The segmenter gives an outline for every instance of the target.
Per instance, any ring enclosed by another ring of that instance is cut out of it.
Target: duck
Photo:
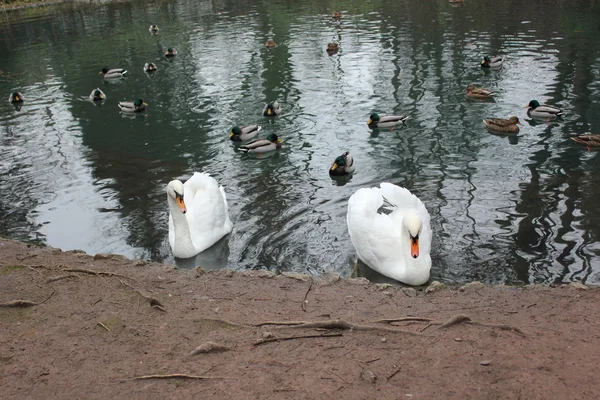
[[[587,146],[588,151],[590,151],[592,146],[593,147],[600,147],[600,134],[584,134],[586,135],[581,135],[574,137],[570,138],[574,141],[579,144],[581,144]]]
[[[254,138],[262,128],[260,125],[252,125],[248,126],[241,126],[243,127],[236,126],[232,127],[229,136],[230,140],[235,141],[245,141]]]
[[[173,57],[177,55],[177,50],[173,48],[168,48],[165,52],[165,57]]]
[[[265,46],[268,48],[272,48],[277,46],[277,44],[274,40],[270,39],[266,41]]]
[[[355,167],[353,163],[353,158],[349,151],[345,151],[342,155],[337,157],[332,164],[329,169],[329,176],[343,176],[351,174],[355,171]]]
[[[264,139],[258,139],[246,144],[239,147],[242,152],[255,154],[258,153],[264,153],[269,152],[280,149],[282,140],[275,133],[271,133]]]
[[[103,78],[108,80],[111,79],[119,79],[124,78],[125,74],[127,74],[127,70],[121,68],[109,69],[105,67],[104,69],[99,73],[103,75]]]
[[[273,101],[273,102],[266,104],[263,110],[263,115],[269,117],[274,117],[280,115],[282,111],[282,109],[280,105],[277,100]]]
[[[350,237],[360,260],[377,272],[390,278],[412,286],[424,285],[429,279],[431,266],[430,254],[432,235],[429,213],[421,200],[407,189],[384,181],[378,187],[360,188],[349,198],[347,213],[347,225]]]
[[[95,89],[91,91],[89,98],[91,102],[100,102],[105,100],[106,98],[106,96],[104,92],[98,88]]]
[[[334,13],[333,11],[332,18],[335,19],[340,19],[342,16],[341,12],[337,11],[335,11]]]
[[[24,98],[22,94],[16,90],[9,95],[9,102],[14,103],[20,103],[24,102]]]
[[[157,71],[158,69],[156,65],[157,64],[151,63],[145,63],[144,67],[143,68],[144,72],[151,73]]]
[[[145,110],[148,105],[149,104],[145,103],[142,99],[138,99],[134,101],[119,102],[118,105],[121,110],[121,111],[129,113],[142,112]]]
[[[223,237],[232,231],[233,225],[229,217],[227,201],[225,191],[214,178],[207,173],[194,172],[193,176],[184,183],[179,180],[171,180],[166,187],[169,210],[169,227],[168,231],[169,245],[175,258],[189,258],[209,248]]]
[[[488,129],[499,132],[510,133],[519,133],[519,129],[518,125],[522,126],[517,116],[513,116],[508,119],[491,118],[483,120]]]
[[[466,89],[466,95],[469,97],[481,99],[488,99],[493,97],[496,93],[490,90],[482,88],[477,87],[473,84],[469,84]]]
[[[339,49],[339,44],[334,42],[330,43],[328,43],[326,50],[329,53],[334,53],[338,51]]]
[[[401,123],[403,124],[410,117],[406,116],[390,115],[380,116],[376,113],[372,113],[370,116],[367,124],[369,128],[373,129],[378,128],[383,128],[392,127],[397,125]]]
[[[155,24],[151,24],[149,28],[149,32],[154,33],[154,34],[158,33],[159,29],[157,25]]]
[[[499,56],[485,56],[481,63],[481,68],[490,69],[499,69],[502,65],[503,61],[503,57]]]
[[[540,105],[540,103],[536,100],[531,100],[524,108],[528,108],[527,115],[531,118],[537,118],[550,119],[559,118],[563,116],[564,112],[563,110],[553,106],[545,104]]]

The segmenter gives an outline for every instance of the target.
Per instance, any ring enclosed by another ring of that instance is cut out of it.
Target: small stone
[[[229,351],[230,349],[229,347],[213,342],[206,342],[197,347],[192,351],[189,354],[193,356],[194,355],[205,353],[216,352],[220,352]]]
[[[318,284],[325,286],[330,285],[334,283],[339,281],[341,278],[340,274],[335,273],[327,272],[329,273],[325,273],[318,278]]]
[[[370,283],[369,280],[363,277],[358,277],[360,278],[351,278],[347,279],[347,282],[351,284],[358,285],[367,285]]]
[[[206,274],[206,269],[205,271],[202,267],[199,267],[195,268],[195,276],[198,277],[202,276],[202,275]]]
[[[462,338],[458,337],[457,337],[453,339],[457,342],[462,342]]]
[[[272,278],[276,276],[277,275],[273,272],[265,270],[258,270],[254,271],[248,271],[244,274],[250,277],[257,278]]]
[[[571,282],[569,285],[569,287],[579,290],[587,290],[590,288],[584,284],[580,282]]]
[[[463,292],[473,292],[475,291],[484,289],[485,285],[481,282],[475,281],[476,282],[471,282],[466,284],[462,286],[459,290]]]
[[[414,288],[410,288],[406,287],[401,290],[408,296],[411,297],[415,297],[417,296],[417,292]]]
[[[226,277],[230,278],[234,276],[234,271],[229,269],[225,270],[223,270],[223,275]]]
[[[308,281],[308,280],[310,276],[306,274],[302,274],[297,272],[293,272],[287,271],[289,272],[283,272],[282,274],[283,276],[305,282]]]
[[[73,250],[66,251],[69,253],[76,254],[85,254],[87,253],[83,250],[77,249]]]
[[[489,366],[491,363],[491,361],[489,360],[484,360],[480,362],[480,365],[485,366]]]
[[[367,382],[368,383],[375,384],[375,383],[377,379],[377,375],[375,374],[371,371],[364,369],[363,369],[361,373],[361,379]]]
[[[382,343],[386,343],[387,342],[387,338],[386,337],[382,337],[381,340]]]
[[[439,291],[445,288],[445,285],[442,283],[438,281],[433,281],[427,288],[425,291],[425,293],[432,293],[438,291]]]
[[[273,333],[271,332],[265,331],[267,332],[262,332],[262,338],[263,340],[272,339],[275,337]]]
[[[390,288],[394,286],[388,283],[378,283],[375,285],[377,289],[383,291],[389,288]]]

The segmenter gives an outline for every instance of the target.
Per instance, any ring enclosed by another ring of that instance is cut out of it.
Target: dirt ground
[[[0,239],[0,384],[3,399],[167,399],[297,399],[600,399],[597,367],[600,363],[600,290],[583,286],[489,287],[476,283],[433,291],[372,284],[363,278],[344,280],[334,275],[313,279],[304,275],[275,276],[266,272],[236,273],[229,271],[177,270],[170,266],[105,255],[92,256]],[[266,322],[294,322],[316,323],[311,325],[274,325]],[[403,318],[407,320],[390,323],[382,320]]]

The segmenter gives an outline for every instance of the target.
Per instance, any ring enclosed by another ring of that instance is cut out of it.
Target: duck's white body
[[[379,188],[363,188],[356,191],[349,199],[347,217],[347,223],[351,239],[359,258],[371,268],[386,276],[410,285],[421,285],[427,282],[430,276],[431,262],[430,254],[432,234],[429,214],[422,202],[407,189],[388,183],[381,183]],[[411,234],[418,237],[418,255],[415,259],[411,245]],[[383,207],[389,214],[377,212]]]
[[[167,185],[168,202],[170,211],[169,220],[169,243],[174,256],[178,258],[190,258],[210,247],[224,236],[231,232],[233,225],[229,217],[226,197],[223,187],[219,186],[218,182],[207,173],[196,173],[182,185],[180,181],[172,181]],[[181,194],[187,210],[184,214],[177,203],[175,194]]]

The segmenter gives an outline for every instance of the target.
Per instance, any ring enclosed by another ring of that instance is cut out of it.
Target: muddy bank
[[[509,399],[600,398],[594,366],[599,363],[600,329],[599,290],[578,285],[522,288],[473,284],[430,292],[397,286],[373,285],[364,279],[344,280],[334,275],[313,280],[303,275],[277,276],[266,272],[236,273],[230,271],[176,270],[172,267],[114,256],[90,255],[38,247],[3,239],[0,244],[0,379],[4,398],[267,398],[272,399],[305,398]]]

